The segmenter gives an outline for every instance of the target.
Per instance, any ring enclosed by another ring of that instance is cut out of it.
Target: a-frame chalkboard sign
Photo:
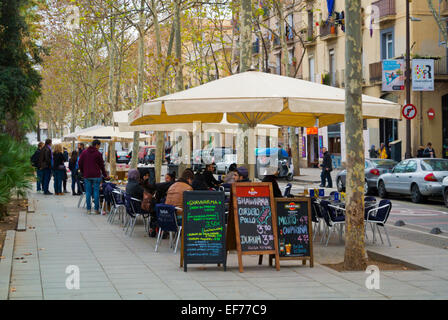
[[[310,267],[313,267],[313,249],[312,236],[311,203],[310,198],[302,197],[294,198],[275,198],[275,205],[277,218],[277,222],[279,249],[279,260],[302,260],[302,264],[305,265],[307,260],[310,262]],[[272,259],[277,258],[270,254],[270,259],[269,264],[272,265]]]
[[[277,232],[276,215],[272,187],[272,183],[248,183],[234,183],[232,186],[232,201],[231,208],[234,212],[229,212],[228,231],[227,235],[234,238],[228,240],[228,250],[233,249],[233,239],[237,240],[236,241],[236,248],[238,256],[239,271],[243,272],[243,266],[242,255],[258,255],[271,254],[276,257],[276,269],[280,270]]]
[[[223,264],[225,272],[226,266],[227,254],[225,236],[226,236],[225,215],[225,196],[224,192],[214,191],[186,191],[183,195],[184,199],[183,210],[182,248],[181,263],[187,272],[187,264]]]

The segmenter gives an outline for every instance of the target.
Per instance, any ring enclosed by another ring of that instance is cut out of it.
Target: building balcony
[[[380,21],[378,22],[383,22],[395,19],[396,13],[396,11],[395,0],[380,0],[372,3],[372,6],[377,6],[379,9],[379,17]]]
[[[382,81],[382,61],[380,61],[378,62],[369,64],[369,78],[371,83],[374,82]]]
[[[310,47],[316,45],[316,38],[314,34],[310,35],[309,34],[305,41],[304,42],[304,46],[306,47]]]
[[[439,59],[435,60],[434,61],[434,72],[435,76],[447,76],[448,74],[448,65],[447,61],[448,57],[446,56],[444,56]]]
[[[322,23],[320,26],[320,34],[321,40],[329,40],[333,39],[337,37],[337,28],[335,24],[333,23]]]

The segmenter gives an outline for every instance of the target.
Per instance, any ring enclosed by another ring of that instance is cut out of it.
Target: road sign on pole
[[[402,111],[402,115],[408,120],[411,120],[416,117],[417,113],[417,110],[415,106],[411,104],[407,104],[403,107]]]

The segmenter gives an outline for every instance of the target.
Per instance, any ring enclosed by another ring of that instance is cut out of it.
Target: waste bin
[[[394,141],[389,143],[389,144],[391,148],[391,159],[396,160],[394,161],[400,162],[402,159],[402,141],[400,140],[396,140]]]

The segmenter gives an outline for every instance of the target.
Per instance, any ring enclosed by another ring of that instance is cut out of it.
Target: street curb
[[[28,207],[27,209],[28,213],[34,213],[35,211],[35,200],[33,199],[28,198]]]
[[[12,263],[14,247],[16,232],[15,230],[9,230],[6,232],[6,236],[2,253],[3,258],[0,261],[0,300],[7,300],[9,293],[10,280],[12,268]]]
[[[27,213],[26,211],[20,211],[19,213],[19,217],[17,227],[17,231],[23,232],[21,231],[26,231]]]

